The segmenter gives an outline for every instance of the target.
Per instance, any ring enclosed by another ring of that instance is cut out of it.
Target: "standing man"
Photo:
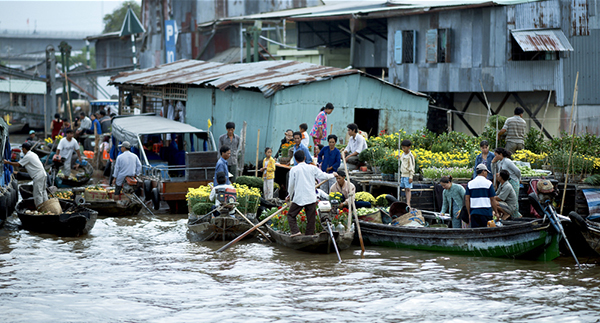
[[[92,121],[92,124],[90,129],[92,134],[98,134],[98,135],[102,134],[101,125],[98,119],[96,118],[96,114],[91,114],[90,120]]]
[[[350,137],[348,144],[344,150],[346,154],[345,159],[349,169],[356,169],[359,163],[358,156],[361,151],[367,148],[366,140],[362,135],[358,134],[358,126],[354,123],[352,123],[347,126],[348,130],[348,134]]]
[[[231,156],[228,160],[228,166],[233,176],[232,180],[234,183],[238,175],[237,170],[238,158],[238,154],[240,143],[240,137],[234,133],[235,129],[235,122],[226,122],[226,128],[227,132],[219,137],[219,147],[223,147],[225,146],[229,147]],[[216,186],[216,180],[215,183]]]
[[[217,162],[215,169],[215,173],[213,181],[213,187],[215,187],[219,185],[217,178],[217,174],[221,172],[225,173],[226,175],[229,174],[228,165],[228,160],[230,159],[231,153],[231,149],[227,146],[221,146],[219,151],[221,156],[219,160]],[[231,184],[231,183],[228,177],[227,176],[226,184]]]
[[[302,133],[300,132],[295,132],[293,135],[294,140],[295,144],[293,147],[294,160],[294,165],[298,165],[300,162],[304,162],[308,164],[312,164],[312,158],[307,146],[300,142],[304,139],[302,139]],[[300,160],[296,159],[296,155],[294,154],[298,151],[303,151],[304,155],[303,153],[304,158]]]
[[[90,133],[92,125],[92,122],[90,118],[86,116],[85,112],[80,112],[80,118],[81,122],[80,123],[80,127],[77,129],[76,134],[78,136],[85,133]]]
[[[287,216],[292,237],[301,235],[296,219],[297,214],[303,209],[305,210],[307,219],[307,225],[305,235],[312,235],[315,233],[316,211],[316,203],[317,199],[315,187],[316,180],[328,180],[335,177],[338,173],[328,174],[323,172],[317,167],[304,163],[305,155],[303,150],[299,150],[294,153],[294,158],[300,162],[289,171],[289,185],[288,190],[289,194],[286,198],[286,202],[293,200]]]
[[[60,156],[65,157],[65,162],[62,169],[64,176],[67,177],[71,174],[71,162],[73,151],[77,153],[80,163],[82,162],[82,158],[79,149],[79,145],[76,140],[73,139],[74,134],[73,130],[70,129],[66,131],[66,138],[60,141],[57,148],[56,155]]]
[[[502,129],[498,133],[498,137],[499,137],[506,132],[506,146],[505,148],[514,154],[518,150],[524,149],[524,141],[525,135],[527,131],[527,125],[526,121],[522,117],[525,110],[521,107],[516,107],[514,111],[514,116],[507,119]]]
[[[99,113],[99,121],[101,125],[102,134],[103,133],[109,133],[111,129],[112,122],[110,117],[106,115],[106,111],[104,110],[100,110]]]
[[[33,181],[33,196],[36,207],[48,200],[46,189],[46,178],[47,176],[42,163],[37,155],[31,151],[32,145],[29,141],[22,144],[24,155],[18,162],[12,162],[4,159],[4,164],[9,164],[14,167],[21,166],[26,168],[27,172],[31,177]]]
[[[129,176],[133,177],[141,174],[141,163],[137,155],[133,154],[130,150],[131,150],[131,145],[128,141],[124,141],[119,147],[120,147],[122,153],[117,158],[115,162],[113,178],[115,179],[115,195],[120,195],[121,193],[122,187],[126,177]]]
[[[489,172],[485,164],[479,164],[476,169],[477,177],[469,182],[465,191],[465,204],[469,217],[469,221],[471,228],[482,227],[486,227],[488,221],[493,219],[493,210],[498,214],[497,203],[495,199],[496,194],[492,182],[487,179],[487,176]]]

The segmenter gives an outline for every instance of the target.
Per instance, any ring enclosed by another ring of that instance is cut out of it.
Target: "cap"
[[[127,149],[131,148],[131,144],[127,141],[123,141],[121,145],[119,145],[119,149],[121,147],[127,148]]]
[[[485,171],[489,172],[489,171],[485,164],[484,163],[480,163],[482,164],[477,165],[476,170],[479,171],[485,170]]]
[[[30,130],[29,134],[35,134],[36,133],[35,130]]]

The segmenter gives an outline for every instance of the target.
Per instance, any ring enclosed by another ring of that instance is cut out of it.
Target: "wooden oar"
[[[246,221],[251,225],[255,225],[242,213],[236,208],[235,207],[235,211]],[[268,237],[261,229],[257,228],[257,232],[258,231],[268,240],[266,241],[272,242]]]
[[[352,200],[349,204],[349,212],[352,212],[354,216],[356,223],[357,230],[361,247],[362,253],[361,251],[361,256],[364,256],[365,249],[361,231],[358,216],[353,202]],[[344,168],[346,173],[346,177],[349,184],[350,182],[350,177],[349,173],[347,169],[347,165],[345,155],[345,151],[342,151],[342,159],[344,162]]]
[[[262,221],[239,236],[235,239],[231,241],[224,246],[217,250],[216,252],[219,253],[227,249],[233,245],[234,244],[241,240],[253,231],[263,225],[269,220],[282,212],[287,208],[287,204],[284,204],[281,209],[269,216]]]

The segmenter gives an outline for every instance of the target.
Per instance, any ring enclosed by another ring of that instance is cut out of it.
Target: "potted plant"
[[[291,155],[293,152],[292,148],[294,144],[293,142],[289,142],[284,144],[281,146],[281,154],[279,158],[279,163],[288,165],[290,161],[292,156]]]

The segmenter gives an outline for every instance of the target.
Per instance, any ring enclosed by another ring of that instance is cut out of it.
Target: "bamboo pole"
[[[255,177],[259,176],[258,175],[258,168],[259,156],[259,152],[260,134],[260,129],[258,129],[257,140],[256,151],[256,155],[255,172]]]
[[[68,111],[69,121],[71,125],[71,129],[73,129],[73,124],[72,115],[71,110],[72,112],[70,93],[68,83],[67,71],[65,69],[65,81],[67,92],[67,99],[68,104],[64,104],[68,107]]]
[[[576,108],[576,104],[578,92],[578,80],[579,72],[577,72],[576,80],[574,90],[572,107],[569,124],[569,130],[572,136],[572,142],[566,171],[565,176],[565,180],[563,190],[563,197],[562,195],[560,214],[563,214],[564,204],[566,194],[569,172],[571,162],[574,143],[575,139],[574,132],[574,128],[575,127],[571,128],[573,115]]]
[[[362,253],[361,251],[361,256],[365,257],[364,256],[365,249],[361,231],[358,216],[353,201],[353,197],[352,199],[349,203],[349,212],[352,212],[356,222],[356,227],[358,234],[359,240],[361,247]],[[350,176],[348,171],[346,162],[345,151],[342,151],[342,159],[344,162],[344,167],[346,174],[346,178],[349,184],[350,182]]]
[[[243,171],[244,162],[245,158],[246,141],[247,131],[247,122],[245,121],[244,120],[241,135],[241,154],[238,153],[238,157],[236,161],[235,161],[237,166],[238,164],[237,170],[235,175],[237,179],[237,174],[240,170]]]
[[[492,113],[491,112],[491,108],[484,89],[482,83],[480,79],[479,81],[485,101],[488,112],[486,118],[486,123],[485,123],[486,125]]]

